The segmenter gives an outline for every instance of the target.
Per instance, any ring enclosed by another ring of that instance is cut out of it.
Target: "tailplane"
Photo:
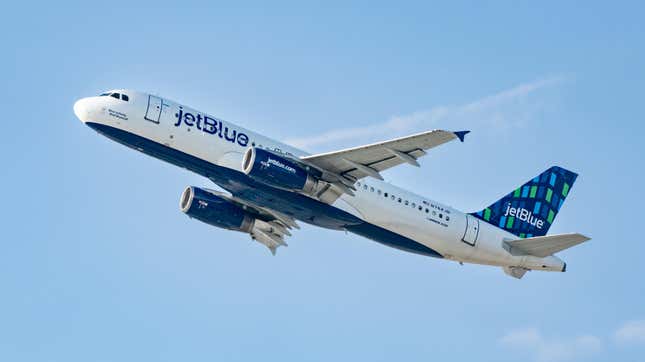
[[[590,238],[581,234],[575,233],[570,234],[564,234],[544,236],[534,237],[522,239],[504,241],[503,246],[511,255],[529,255],[537,257],[546,257],[552,255],[557,252],[567,249],[584,242],[590,240]]]
[[[521,238],[537,237],[546,235],[577,177],[577,174],[557,166],[553,166],[483,210],[471,214],[478,218],[512,233]]]

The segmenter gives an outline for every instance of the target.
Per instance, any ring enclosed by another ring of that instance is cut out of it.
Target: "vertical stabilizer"
[[[524,184],[483,210],[471,214],[476,217],[510,232],[522,238],[526,238],[546,235],[577,177],[577,174],[557,166],[554,166]]]

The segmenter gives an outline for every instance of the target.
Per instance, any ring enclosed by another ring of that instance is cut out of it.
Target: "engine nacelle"
[[[242,168],[245,174],[258,181],[274,187],[291,191],[296,191],[311,194],[316,188],[320,175],[320,171],[314,169],[290,159],[265,150],[260,148],[253,147],[248,149],[243,158]]]
[[[254,225],[254,218],[239,206],[227,200],[212,193],[197,187],[190,186],[185,189],[180,200],[180,205],[181,211],[192,217],[210,225],[231,230],[245,232],[251,232]]]
[[[252,239],[268,247],[274,256],[278,247],[287,245],[284,240],[285,235],[291,235],[286,226],[278,221],[269,219],[263,220],[248,212],[241,206],[225,198],[203,189],[196,187],[190,186],[185,189],[180,199],[180,209],[189,216],[199,220],[210,225],[231,230],[244,232],[250,234]]]

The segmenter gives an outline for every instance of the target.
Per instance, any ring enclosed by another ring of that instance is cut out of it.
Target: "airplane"
[[[333,230],[344,230],[404,251],[459,262],[501,267],[508,276],[521,279],[529,270],[566,272],[566,263],[554,254],[591,239],[579,233],[551,235],[547,233],[578,175],[558,166],[551,167],[480,211],[464,212],[385,182],[380,172],[404,164],[419,166],[418,159],[435,147],[454,140],[464,141],[469,131],[433,130],[377,143],[317,154],[310,154],[208,114],[159,96],[127,89],[117,89],[75,101],[73,112],[83,123],[111,140],[206,177],[225,191],[188,185],[180,196],[180,209],[190,217],[216,227],[247,233],[254,240],[266,246],[274,256],[278,247],[288,245],[284,240],[299,228],[298,221]]]

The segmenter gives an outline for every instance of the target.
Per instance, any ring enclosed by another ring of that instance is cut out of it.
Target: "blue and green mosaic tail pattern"
[[[476,217],[510,232],[522,238],[546,235],[558,212],[577,178],[577,174],[557,166],[553,166],[485,209],[471,214]]]

